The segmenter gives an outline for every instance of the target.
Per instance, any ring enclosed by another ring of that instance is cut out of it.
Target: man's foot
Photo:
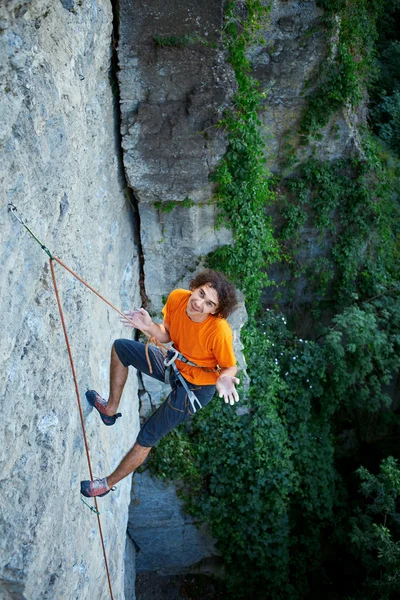
[[[107,481],[107,477],[102,479],[96,479],[93,481],[88,480],[80,482],[80,490],[82,495],[86,497],[100,497],[104,496],[110,492],[115,490],[115,487],[111,488],[109,487]]]
[[[106,415],[106,410],[108,402],[103,398],[94,390],[88,390],[86,393],[86,397],[90,405],[94,407],[99,413],[102,420],[105,425],[109,426],[114,425],[117,419],[122,416],[120,412],[112,416]]]

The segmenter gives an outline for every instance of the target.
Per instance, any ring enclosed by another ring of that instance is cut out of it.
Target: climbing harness
[[[193,415],[197,410],[202,408],[201,404],[197,397],[187,384],[185,380],[179,371],[174,360],[171,364],[175,374],[176,375],[186,391],[190,402],[192,407]],[[197,408],[195,407],[197,402]]]
[[[94,480],[82,409],[76,372],[65,322],[63,310],[58,289],[53,262],[55,261],[108,305],[122,316],[136,328],[138,327],[122,312],[73,271],[58,258],[54,256],[29,228],[20,212],[13,203],[9,201],[8,208],[16,219],[27,231],[49,257],[50,269],[62,326],[70,363],[75,389],[87,460],[91,480]],[[207,372],[219,372],[219,367],[212,369],[201,367],[188,359],[172,346],[166,346],[158,341],[155,337],[150,336],[147,332],[142,332],[149,338],[145,346],[145,352],[151,375],[153,371],[148,349],[151,342],[163,352],[166,369],[166,381],[168,383],[171,367],[186,391],[194,413],[203,406],[195,395],[189,388],[185,380],[176,366],[175,361],[179,360],[191,366],[199,368]],[[109,569],[97,501],[97,497],[93,497],[95,506],[90,505],[81,497],[82,502],[97,516],[99,532],[108,582],[111,600],[114,600]]]
[[[186,381],[181,374],[175,363],[176,359],[190,366],[199,368],[207,372],[217,373],[221,370],[218,366],[214,368],[201,367],[188,359],[183,355],[172,345],[169,350],[164,360],[164,365],[166,366],[165,377],[165,382],[168,383],[169,381],[171,371],[171,367],[186,391],[189,400],[191,404],[193,414],[203,407],[194,392],[188,386]]]

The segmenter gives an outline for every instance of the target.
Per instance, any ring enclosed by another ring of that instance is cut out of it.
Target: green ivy
[[[184,208],[190,208],[195,205],[195,202],[188,197],[181,201],[157,201],[153,203],[156,209],[163,213],[168,213],[172,212],[175,208],[179,207]]]
[[[246,5],[247,16],[239,19],[236,2],[228,2],[225,7],[225,24],[223,37],[229,61],[233,67],[238,85],[238,89],[233,99],[233,109],[227,112],[219,125],[228,135],[228,149],[213,178],[217,184],[216,199],[220,213],[219,223],[227,226],[233,231],[234,245],[220,248],[209,258],[209,266],[217,268],[223,266],[228,275],[245,291],[248,312],[253,315],[258,307],[262,288],[268,283],[266,271],[267,265],[278,259],[278,247],[274,238],[271,221],[266,214],[266,207],[274,198],[269,186],[270,177],[266,168],[264,152],[264,141],[260,132],[261,123],[258,112],[263,96],[256,81],[250,76],[250,64],[245,50],[258,39],[260,30],[265,23],[270,7],[257,0],[247,0]]]
[[[384,0],[358,0],[354,1],[340,0],[318,0],[317,4],[324,9],[323,24],[329,39],[331,39],[328,59],[322,62],[313,82],[309,82],[307,88],[312,86],[313,90],[309,97],[309,101],[303,115],[301,127],[302,132],[309,135],[315,135],[321,128],[327,124],[331,116],[341,107],[350,104],[354,109],[363,100],[365,87],[374,75],[373,71],[374,45],[377,38],[376,22],[384,9]]]
[[[300,166],[296,175],[282,179],[279,185],[280,195],[280,206],[279,217],[282,222],[279,235],[284,253],[295,277],[302,276],[307,282],[310,294],[316,302],[329,301],[331,306],[344,305],[358,298],[364,299],[382,291],[393,283],[390,273],[392,267],[397,271],[396,239],[393,224],[393,216],[398,214],[398,208],[384,167],[372,145],[364,141],[365,157],[357,159],[341,159],[331,162],[323,162],[313,159]],[[320,247],[325,247],[325,256],[313,256],[312,252],[306,257],[303,251],[305,225],[319,234]]]
[[[219,249],[209,257],[209,265],[227,273],[245,292],[249,320],[241,332],[251,383],[249,390],[240,390],[242,408],[240,412],[216,400],[197,414],[189,432],[182,426],[162,439],[148,464],[161,478],[178,480],[187,510],[209,526],[226,563],[228,592],[231,599],[292,600],[325,596],[325,592],[312,597],[314,583],[323,587],[327,556],[337,553],[338,543],[332,531],[350,531],[346,483],[336,467],[334,444],[344,427],[351,423],[358,443],[367,441],[372,419],[375,425],[386,417],[389,398],[381,385],[388,385],[400,364],[400,298],[396,280],[395,236],[389,224],[394,204],[389,201],[390,188],[380,161],[372,145],[365,141],[365,159],[322,163],[312,159],[295,174],[281,181],[276,195],[283,206],[279,248],[267,210],[275,198],[265,161],[258,111],[263,98],[256,81],[251,77],[247,51],[259,36],[269,11],[260,1],[248,0],[239,15],[236,2],[227,2],[223,38],[239,86],[231,110],[226,113],[220,125],[228,135],[228,152],[215,173],[217,206],[220,210],[220,222],[232,230],[234,244]],[[330,294],[332,301],[332,322],[319,328],[319,339],[300,339],[288,326],[286,317],[275,310],[261,310],[260,295],[267,282],[267,267],[284,256],[289,260],[295,274],[307,277],[313,289],[314,308]],[[330,85],[332,99],[341,103],[346,98],[356,102],[371,54],[363,45],[370,30],[364,21],[378,3],[331,1],[322,2],[327,12],[341,11],[343,17],[341,32],[342,47],[334,66],[337,72]],[[310,226],[327,242],[328,254],[303,265],[300,258],[303,227]],[[365,15],[355,27],[355,15]]]
[[[365,570],[365,577],[362,588],[354,598],[369,600],[395,600],[400,594],[400,579],[399,575],[400,567],[400,515],[398,511],[398,505],[400,498],[400,471],[397,460],[390,456],[381,462],[379,475],[373,475],[365,467],[361,467],[356,471],[361,482],[360,491],[364,499],[363,506],[358,508],[355,516],[351,519],[352,527],[348,537],[351,545],[351,550],[353,554]]]

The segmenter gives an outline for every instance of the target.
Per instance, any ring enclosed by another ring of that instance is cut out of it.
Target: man
[[[128,319],[120,319],[127,328],[134,326],[162,344],[173,341],[173,347],[165,357],[158,347],[148,347],[148,360],[146,356],[146,346],[142,343],[125,339],[116,340],[112,348],[110,371],[110,393],[108,402],[93,390],[87,392],[86,396],[89,402],[99,413],[104,424],[111,426],[120,415],[117,411],[130,366],[161,381],[168,379],[172,389],[168,397],[143,426],[139,433],[135,444],[112,474],[102,479],[81,482],[81,493],[87,497],[107,495],[119,481],[130,474],[141,465],[154,445],[173,428],[189,419],[197,409],[205,406],[211,401],[216,388],[220,397],[232,405],[240,399],[234,385],[240,383],[236,376],[237,368],[232,343],[232,330],[225,319],[237,306],[236,289],[221,273],[207,269],[196,276],[190,283],[190,291],[181,289],[174,290],[169,296],[163,311],[164,320],[162,324],[155,324],[145,309],[126,312]]]

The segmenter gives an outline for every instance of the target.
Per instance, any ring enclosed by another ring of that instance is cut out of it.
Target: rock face
[[[131,504],[128,528],[128,532],[134,540],[138,550],[136,561],[136,572],[156,571],[162,574],[180,573],[209,557],[217,554],[214,543],[207,530],[204,526],[197,528],[195,520],[183,512],[183,503],[177,496],[175,487],[154,479],[146,472],[142,474],[135,474],[134,481],[134,492],[135,500]]]
[[[118,47],[122,142],[127,180],[137,199],[140,218],[146,292],[155,316],[159,314],[168,294],[176,287],[188,288],[193,271],[200,266],[202,257],[220,245],[233,242],[229,231],[215,229],[216,207],[212,202],[213,190],[210,176],[225,152],[226,140],[222,132],[215,127],[230,102],[236,86],[232,70],[226,62],[221,40],[223,1],[215,0],[211,2],[160,0],[150,3],[121,0],[120,5],[120,39]],[[135,494],[132,501],[129,534],[141,548],[138,558],[138,568],[142,571],[150,570],[180,572],[215,553],[212,540],[204,532],[200,534],[189,517],[184,515],[174,487],[165,488],[147,476],[136,476]],[[144,389],[141,393],[141,417],[145,417],[168,395],[170,388],[143,375]],[[239,336],[240,327],[246,320],[246,309],[243,304],[232,320],[235,334],[235,351],[244,367]],[[155,520],[152,510],[155,506],[169,505]]]
[[[52,251],[114,304],[125,309],[140,305],[139,280],[144,287],[154,315],[158,314],[168,293],[175,287],[188,287],[192,272],[201,266],[204,256],[220,245],[232,242],[231,233],[215,228],[216,210],[210,176],[226,150],[227,139],[217,126],[237,87],[221,43],[223,0],[121,0],[117,3],[120,21],[119,73],[123,167],[116,111],[115,82],[110,75],[112,12],[110,0],[10,0],[0,5],[0,179],[3,191],[0,218],[2,346],[0,352],[1,443],[0,456],[2,499],[0,517],[0,598],[17,600],[107,598],[109,594],[95,515],[79,501],[78,485],[88,474],[76,398],[46,254],[9,212],[6,204],[12,201],[25,216],[31,229]],[[108,385],[108,356],[113,339],[127,336],[113,311],[56,264],[57,276],[75,363],[95,476],[107,475],[133,443],[140,424],[136,377],[132,374],[121,403],[122,420],[106,429],[84,400],[85,388],[94,387],[106,396]],[[317,27],[321,13],[314,0],[274,0],[266,47],[253,49],[250,58],[255,73],[269,93],[262,119],[270,138],[268,161],[277,170],[287,136],[296,131],[306,99],[302,95],[308,78],[329,49]],[[139,510],[134,513],[126,539],[131,482],[123,481],[116,492],[98,500],[115,598],[134,600],[134,540],[143,546],[138,568],[160,570],[169,558],[168,570],[182,570],[213,553],[213,540],[197,531],[183,513],[175,494],[144,476],[138,489],[143,514],[153,493],[154,505],[165,497],[174,520],[160,520],[152,531]],[[335,137],[329,124],[323,142],[316,142],[318,155],[330,158],[349,152],[356,142],[349,112],[337,116]],[[239,331],[246,317],[244,306],[233,316],[236,350],[241,363]],[[156,535],[168,537],[175,530],[174,554],[157,543],[157,553],[151,553]],[[149,387],[142,395],[153,407],[166,390]],[[136,197],[138,209],[133,215],[126,192],[126,180]],[[140,275],[138,253],[144,262]],[[135,233],[140,228],[140,244]]]
[[[116,305],[127,308],[139,302],[138,271],[131,212],[124,193],[114,115],[114,101],[109,80],[112,20],[111,4],[105,0],[91,0],[83,2],[43,0],[11,1],[0,7],[1,154],[0,177],[3,192],[0,210],[1,293],[2,337],[0,356],[1,439],[0,598],[16,600],[110,598],[95,515],[79,499],[79,480],[89,478],[75,392],[49,270],[47,255],[6,209],[10,200],[21,210],[33,231],[54,253]],[[107,395],[109,352],[113,338],[124,336],[116,314],[59,266],[55,266],[76,368],[94,473],[98,477],[109,473],[133,443],[139,425],[135,376],[131,380],[120,404],[123,416],[114,427],[106,428],[84,399],[87,386]],[[115,598],[123,598],[125,537],[131,481],[126,480],[110,495],[99,500],[102,524]]]
[[[154,309],[158,312],[163,304],[162,297],[181,284],[186,274],[195,267],[199,257],[213,250],[218,245],[232,242],[228,231],[215,231],[215,207],[211,204],[213,187],[208,178],[225,152],[226,141],[222,132],[215,127],[229,103],[235,88],[234,77],[231,68],[226,64],[221,44],[221,34],[223,1],[219,0],[205,1],[189,0],[156,0],[150,3],[120,0],[119,76],[121,99],[122,141],[127,179],[139,202],[146,288]],[[196,205],[190,208],[178,204],[188,198]],[[168,201],[170,210],[177,203],[171,212],[163,212]]]
[[[322,160],[330,160],[351,154],[358,147],[358,135],[356,125],[359,117],[347,107],[333,116],[330,122],[323,130],[321,139],[306,147],[302,146],[298,133],[303,110],[314,90],[313,81],[322,61],[333,60],[330,44],[322,27],[321,18],[323,11],[317,4],[316,0],[272,0],[269,24],[263,35],[266,43],[253,49],[250,57],[254,75],[261,83],[261,88],[267,92],[265,106],[261,116],[267,138],[267,161],[272,171],[279,171],[280,163],[285,156],[289,144],[295,149],[299,160],[307,160],[313,148],[317,157]]]

